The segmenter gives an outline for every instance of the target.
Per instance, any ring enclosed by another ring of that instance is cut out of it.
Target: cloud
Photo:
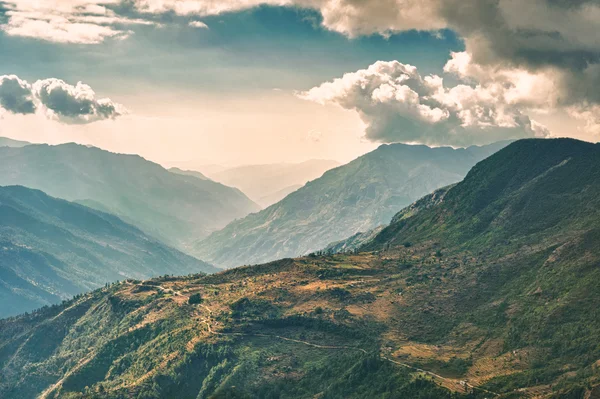
[[[503,84],[511,86],[511,92],[505,95],[519,97],[510,101],[539,107],[547,112],[557,109],[576,109],[600,103],[600,41],[597,33],[600,29],[600,1],[594,0],[334,0],[132,0],[135,8],[143,12],[156,13],[172,12],[176,14],[206,16],[247,9],[262,4],[311,8],[320,12],[324,28],[352,37],[374,34],[388,35],[413,29],[436,33],[443,29],[453,30],[464,40],[465,52],[469,65],[456,74],[462,80],[489,88]],[[590,112],[597,112],[593,106]]]
[[[55,119],[64,123],[83,124],[106,119],[113,119],[127,112],[123,106],[107,98],[97,99],[95,93],[90,86],[79,82],[74,86],[54,78],[39,80],[32,84],[13,75],[0,76],[0,106],[2,110],[15,114],[32,114],[39,113],[51,119]]]
[[[177,15],[196,15],[201,16],[218,15],[223,13],[240,11],[263,5],[272,5],[276,6],[293,5],[293,0],[196,0],[132,0],[131,3],[138,12],[155,14],[164,13],[173,13]]]
[[[584,125],[579,129],[600,138],[600,105],[581,105],[567,108],[567,111],[569,115],[583,124]]]
[[[13,3],[4,3],[6,22],[0,26],[0,29],[10,36],[19,36],[60,43],[95,44],[100,43],[109,38],[118,39],[123,39],[129,36],[132,32],[126,27],[132,25],[150,25],[155,23],[146,19],[132,18],[117,15],[115,11],[108,9],[107,5],[119,3],[115,0],[105,0],[101,1],[87,0],[23,0]]]
[[[24,81],[13,75],[4,76],[0,76],[0,107],[11,113],[20,114],[31,114],[35,112],[36,108],[30,86]]]
[[[553,109],[581,109],[589,104],[591,112],[597,112],[594,106],[600,103],[600,43],[597,33],[600,29],[600,1],[596,0],[311,0],[47,0],[20,0],[3,3],[7,20],[0,28],[10,35],[19,35],[58,42],[81,43],[99,43],[107,39],[123,39],[131,34],[131,24],[151,24],[156,15],[191,17],[202,17],[245,10],[262,5],[291,6],[316,10],[322,15],[321,23],[324,28],[351,37],[374,34],[387,36],[393,33],[414,30],[437,32],[446,28],[455,32],[464,40],[465,50],[461,60],[453,58],[448,70],[465,82],[489,88],[505,83],[513,88],[507,96],[517,96],[522,104],[529,102],[549,112]],[[468,61],[468,65],[456,68],[459,61]],[[525,91],[522,84],[529,85]]]
[[[32,85],[33,93],[48,113],[66,122],[75,123],[87,123],[104,119],[112,119],[123,114],[125,111],[121,105],[113,102],[109,99],[96,99],[96,95],[90,86],[79,82],[74,86],[70,85],[59,79],[51,78],[52,79],[39,80]]]
[[[188,25],[191,27],[203,29],[209,29],[208,25],[201,21],[190,21]]]
[[[549,134],[541,125],[533,121],[521,111],[518,102],[513,102],[509,88],[495,85],[489,86],[460,84],[450,88],[445,86],[442,78],[435,75],[421,76],[416,67],[396,61],[387,62],[379,61],[365,69],[346,74],[339,78],[298,94],[300,98],[324,104],[331,103],[356,111],[367,126],[366,139],[379,142],[410,142],[434,145],[464,145],[489,142],[509,138],[544,136]]]

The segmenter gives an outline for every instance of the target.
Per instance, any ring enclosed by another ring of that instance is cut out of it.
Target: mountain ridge
[[[5,147],[3,146],[10,147],[24,147],[24,146],[32,144],[32,143],[25,141],[15,140],[10,138],[4,137],[0,137],[0,147]]]
[[[198,178],[202,180],[210,180],[209,178],[200,172],[196,171],[188,170],[181,169],[177,167],[172,167],[167,170],[173,173],[184,175],[197,177]]]
[[[195,177],[179,175],[168,171],[158,164],[146,160],[138,155],[113,153],[94,147],[69,143],[55,146],[43,145],[30,145],[20,148],[0,147],[0,185],[18,184],[41,190],[54,196],[95,206],[118,216],[171,245],[184,249],[187,241],[191,241],[225,225],[230,221],[260,208],[239,191],[214,182],[201,180]]]
[[[433,190],[460,180],[474,164],[507,144],[503,142],[488,146],[457,149],[446,147],[433,148],[400,144],[383,145],[373,152],[364,155],[349,163],[327,171],[318,179],[311,181],[279,202],[263,210],[231,223],[223,229],[194,244],[191,248],[192,254],[223,267],[228,267],[265,262],[279,258],[298,256],[322,249],[329,244],[389,222],[393,215],[400,209]]]
[[[115,216],[77,204],[51,197],[41,191],[19,186],[0,186],[0,295],[1,299],[0,316],[13,315],[45,305],[57,303],[72,296],[101,286],[106,283],[125,278],[147,278],[162,274],[172,273],[213,272],[218,271],[214,267],[171,248],[147,236],[135,227],[127,224]]]

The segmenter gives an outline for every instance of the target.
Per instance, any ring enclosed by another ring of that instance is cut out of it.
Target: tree
[[[202,297],[199,293],[195,293],[189,297],[188,302],[190,304],[199,304],[203,302],[203,298]]]

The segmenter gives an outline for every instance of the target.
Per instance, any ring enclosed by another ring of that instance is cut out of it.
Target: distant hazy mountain
[[[199,162],[189,161],[185,162],[177,162],[177,167],[184,170],[190,170],[199,171],[206,176],[212,176],[212,175],[232,168],[231,166],[227,166],[215,164],[206,164]]]
[[[212,173],[205,172],[212,180],[220,182],[226,185],[238,188],[261,206],[266,207],[280,200],[306,183],[319,177],[326,171],[339,165],[337,161],[325,160],[311,160],[300,163],[256,165],[241,166]]]
[[[0,187],[0,318],[16,314],[69,298],[76,294],[99,287],[108,282],[130,278],[140,279],[167,274],[183,274],[217,271],[214,267],[173,249],[150,237],[116,217],[81,205],[50,197],[40,191],[18,186]]]
[[[53,196],[82,203],[88,206],[115,214],[168,244],[183,248],[186,244],[224,226],[231,221],[260,209],[239,190],[214,182],[172,173],[157,164],[148,161],[137,155],[114,154],[97,148],[73,144],[66,144],[57,146],[31,145],[20,148],[0,147],[0,186],[17,184],[39,189]]]
[[[307,184],[278,203],[260,212],[235,221],[222,230],[214,233],[191,248],[192,253],[203,259],[224,267],[264,262],[280,258],[297,256],[321,249],[329,244],[389,222],[395,213],[424,195],[436,189],[461,180],[473,165],[505,146],[508,143],[497,143],[492,145],[465,149],[437,148],[399,144],[385,145],[345,165],[326,172],[322,177]]]
[[[169,172],[175,173],[180,175],[191,176],[198,178],[202,180],[211,180],[203,174],[199,172],[195,171],[185,170],[175,167],[173,167],[167,170],[171,171]]]
[[[267,206],[278,202],[284,198],[288,195],[297,190],[303,186],[302,184],[296,184],[284,188],[280,190],[270,194],[264,196],[258,199],[257,202],[262,205]]]
[[[0,138],[0,147],[23,147],[31,144],[30,142],[14,140],[9,138],[1,137]]]

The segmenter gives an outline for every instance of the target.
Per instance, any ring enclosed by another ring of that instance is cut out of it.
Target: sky
[[[479,145],[505,139],[568,136],[596,142],[600,135],[600,2],[593,0],[405,0],[15,0],[0,2],[0,136],[53,144],[72,142],[94,145],[115,152],[136,153],[167,166],[198,167],[205,164],[238,165],[329,159],[346,162],[387,142],[459,146]]]

